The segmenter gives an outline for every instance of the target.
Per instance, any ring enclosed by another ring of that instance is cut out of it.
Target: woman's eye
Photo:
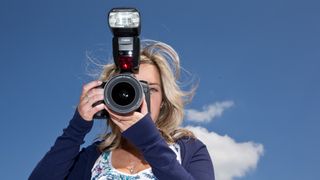
[[[158,92],[158,89],[154,88],[150,88],[150,93],[157,92]]]

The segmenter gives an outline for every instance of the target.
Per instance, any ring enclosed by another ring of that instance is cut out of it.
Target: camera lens
[[[117,75],[112,77],[106,84],[104,88],[104,101],[107,107],[111,110],[117,113],[124,114],[129,113],[138,109],[140,106],[142,102],[144,95],[143,87],[140,83],[133,75],[129,74],[119,74]]]
[[[124,82],[120,83],[117,83],[119,84],[115,85],[112,91],[112,98],[114,101],[116,103],[122,106],[124,106],[128,105],[133,102],[133,101],[135,97],[135,91],[133,87],[128,83]]]

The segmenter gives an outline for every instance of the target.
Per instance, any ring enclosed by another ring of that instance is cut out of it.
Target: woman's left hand
[[[115,113],[110,110],[105,106],[105,107],[108,112],[110,116],[110,119],[119,127],[121,132],[122,132],[126,130],[143,118],[148,112],[147,104],[145,100],[145,98],[141,106],[141,112],[139,112],[135,111],[129,114],[124,115],[120,115]]]

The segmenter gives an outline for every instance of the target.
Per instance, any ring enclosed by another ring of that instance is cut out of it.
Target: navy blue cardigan
[[[199,140],[191,138],[182,138],[177,141],[181,149],[181,153],[182,165],[176,159],[176,154],[170,149],[153,122],[148,113],[144,118],[122,133],[123,136],[137,147],[142,153],[145,159],[150,165],[155,176],[160,180],[214,180],[214,172],[212,162],[208,153],[206,146]],[[101,153],[98,149],[98,142],[80,150],[80,145],[84,143],[84,137],[91,129],[93,125],[93,121],[89,122],[84,120],[77,111],[76,111],[67,128],[64,130],[62,135],[58,137],[55,143],[38,164],[30,175],[29,180],[60,180],[64,179],[77,180],[89,180],[91,177],[91,170],[95,162]]]

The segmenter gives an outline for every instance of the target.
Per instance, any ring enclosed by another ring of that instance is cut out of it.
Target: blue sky
[[[307,179],[314,180],[320,178],[318,171],[320,159],[319,127],[320,113],[319,103],[320,99],[320,2],[313,0],[277,0],[261,1],[247,0],[237,1],[233,0],[219,1],[200,0],[187,2],[166,0],[160,1],[140,1],[64,0],[48,1],[32,0],[28,1],[0,0],[0,65],[1,98],[0,105],[2,125],[0,127],[1,139],[0,160],[1,175],[2,179],[26,179],[36,164],[50,147],[72,116],[80,94],[82,84],[93,80],[86,72],[87,64],[86,51],[105,62],[107,57],[111,57],[111,34],[107,25],[106,14],[111,8],[121,6],[132,6],[138,8],[142,15],[142,39],[153,39],[165,42],[173,46],[180,54],[182,66],[200,80],[200,85],[192,103],[187,106],[187,110],[195,110],[203,115],[209,112],[208,107],[216,108],[219,103],[232,102],[231,106],[224,107],[221,116],[212,116],[208,122],[197,122],[187,119],[183,126],[202,127],[222,138],[226,135],[239,144],[247,142],[261,145],[263,152],[251,170],[246,170],[238,179],[260,180]],[[93,138],[102,128],[102,123],[96,120],[95,127],[88,136],[86,145],[91,143]]]

